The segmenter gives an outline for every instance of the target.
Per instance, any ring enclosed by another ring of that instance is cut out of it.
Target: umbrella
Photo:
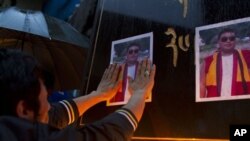
[[[16,7],[12,7],[0,10],[0,43],[1,47],[19,49],[32,55],[37,58],[40,63],[50,71],[55,74],[55,88],[58,90],[62,90],[81,89],[83,80],[84,64],[86,63],[87,55],[89,44],[89,40],[81,34],[70,25],[64,21],[45,15],[39,11],[26,10],[20,9]]]

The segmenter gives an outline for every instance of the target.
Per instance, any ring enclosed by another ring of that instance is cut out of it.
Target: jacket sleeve
[[[49,112],[49,125],[53,126],[53,127],[61,129],[67,127],[65,126],[69,125],[75,121],[79,118],[79,113],[76,105],[73,100],[64,100],[59,102],[51,104],[51,108]]]
[[[129,141],[133,135],[133,134],[136,129],[138,122],[133,114],[133,113],[126,109],[120,109],[115,112],[98,121],[92,123],[86,124],[80,128],[72,128],[72,126],[66,126],[68,127],[61,130],[56,129],[55,131],[49,130],[49,139],[55,141]]]
[[[134,114],[127,109],[120,109],[115,112],[109,115],[103,119],[93,123],[84,125],[80,130],[80,132],[82,132],[85,139],[88,140],[95,141],[93,140],[112,141],[126,141],[130,140],[133,134],[137,127],[138,123],[137,119],[135,118]]]

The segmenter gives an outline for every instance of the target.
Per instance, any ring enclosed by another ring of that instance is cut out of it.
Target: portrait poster
[[[123,105],[127,103],[131,96],[130,92],[128,90],[128,77],[134,78],[136,74],[136,70],[139,62],[144,59],[147,58],[151,60],[153,63],[153,33],[151,32],[147,33],[130,37],[114,41],[112,41],[111,55],[110,62],[111,64],[115,63],[120,64],[124,64],[125,67],[124,67],[122,87],[117,93],[111,100],[107,101],[107,106],[119,105]],[[152,96],[150,93],[150,96],[146,98],[146,102],[151,102],[152,100]]]
[[[196,102],[218,101],[225,100],[248,99],[250,98],[250,77],[249,73],[250,67],[250,18],[244,18],[203,26],[195,28],[195,53],[196,75]]]

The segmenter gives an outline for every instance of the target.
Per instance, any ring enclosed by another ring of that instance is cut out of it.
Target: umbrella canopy
[[[1,9],[0,12],[0,27],[7,29],[11,29],[13,30],[20,31],[19,32],[12,35],[16,35],[20,38],[26,34],[22,34],[18,33],[21,32],[36,35],[51,39],[65,42],[79,46],[84,47],[88,47],[89,45],[87,39],[80,33],[74,28],[69,24],[61,20],[45,15],[40,11],[26,10],[20,9],[16,7],[9,7],[11,8]]]
[[[40,11],[24,10],[14,7],[9,8],[0,10],[0,43],[1,47],[13,48],[23,50],[21,51],[27,52],[37,58],[40,63],[47,69],[55,74],[55,88],[58,90],[62,90],[81,89],[83,77],[84,68],[84,64],[86,63],[88,49],[89,45],[90,47],[88,38],[87,38],[82,35],[66,22],[59,20],[55,18],[44,15]]]

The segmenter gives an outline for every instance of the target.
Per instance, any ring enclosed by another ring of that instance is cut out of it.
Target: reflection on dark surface
[[[202,12],[200,12],[202,7],[202,1],[186,0],[188,3],[187,7],[189,5],[186,16],[184,19],[183,13],[184,7],[183,9],[183,4],[180,3],[179,0],[158,0],[153,2],[152,0],[146,0],[142,1],[138,0],[137,1],[129,0],[119,0],[121,1],[113,0],[107,0],[105,1],[104,10],[106,11],[122,15],[129,17],[133,17],[137,18],[144,19],[160,23],[178,26],[189,28],[193,28],[202,21]]]
[[[229,139],[229,124],[250,124],[250,109],[249,100],[242,100],[195,103],[195,88],[194,39],[195,27],[250,16],[250,1],[240,0],[188,0],[186,16],[183,15],[184,6],[179,0],[104,0],[99,3],[104,3],[99,9],[103,7],[100,24],[97,28],[96,42],[92,43],[96,46],[96,51],[94,55],[93,69],[90,77],[88,91],[95,90],[104,70],[108,65],[110,61],[111,45],[112,41],[149,32],[153,32],[154,38],[153,60],[157,67],[156,80],[153,92],[153,103],[147,103],[145,112],[137,130],[134,136],[161,137],[207,138],[216,138]],[[105,107],[105,103],[98,105],[87,113],[85,122],[96,120],[119,107]],[[102,111],[97,115],[96,110]]]

